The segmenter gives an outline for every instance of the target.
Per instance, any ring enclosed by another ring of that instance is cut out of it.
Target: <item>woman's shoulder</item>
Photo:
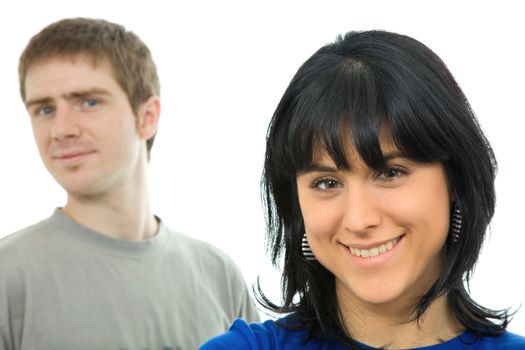
[[[479,336],[470,331],[467,331],[455,338],[443,343],[420,349],[437,350],[448,350],[465,349],[488,350],[521,350],[525,349],[525,337],[512,333],[507,331],[500,335],[494,336]]]
[[[327,342],[310,336],[308,330],[298,321],[291,316],[275,320],[269,320],[262,323],[249,323],[240,319],[235,321],[227,332],[211,339],[201,346],[200,350],[271,350],[294,349],[307,350],[311,349],[322,350],[341,350],[345,348],[340,345]],[[436,350],[461,349],[496,350],[525,350],[525,337],[510,332],[506,332],[498,336],[483,336],[479,337],[468,331],[449,341],[420,349]],[[365,345],[360,344],[366,349],[373,349]]]
[[[200,350],[224,350],[249,349],[258,350],[271,349],[275,350],[286,349],[297,349],[306,350],[310,349],[325,350],[330,350],[343,349],[333,345],[327,344],[315,338],[309,337],[308,331],[296,320],[289,316],[276,320],[269,320],[262,323],[253,323],[249,324],[243,320],[239,319],[235,321],[227,332],[223,334],[213,338],[201,346]]]
[[[483,343],[485,343],[487,349],[503,349],[510,350],[525,349],[525,337],[508,331],[499,336],[493,337],[483,337]]]

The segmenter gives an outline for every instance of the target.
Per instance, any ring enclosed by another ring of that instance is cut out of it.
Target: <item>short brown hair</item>
[[[32,37],[22,54],[19,63],[19,76],[20,92],[23,100],[25,100],[25,78],[30,67],[34,64],[43,60],[56,57],[73,57],[83,53],[90,56],[96,61],[107,58],[114,72],[116,80],[126,94],[134,112],[137,113],[139,106],[150,97],[160,95],[160,85],[155,64],[148,48],[137,35],[118,24],[99,19],[79,18],[72,18],[58,21],[49,25]],[[154,137],[147,141],[148,155],[153,143]]]

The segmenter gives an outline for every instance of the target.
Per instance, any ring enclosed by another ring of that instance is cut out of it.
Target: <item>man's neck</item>
[[[441,296],[433,302],[421,318],[417,321],[408,322],[410,313],[408,309],[403,310],[394,308],[389,309],[388,306],[380,306],[376,308],[356,307],[343,307],[343,316],[346,327],[353,339],[357,340],[370,346],[397,349],[401,349],[428,346],[452,339],[462,332],[462,328],[450,310],[445,296]]]
[[[73,194],[68,194],[67,204],[62,210],[74,220],[84,226],[113,238],[128,240],[144,240],[152,237],[158,232],[158,223],[150,210],[147,187],[144,180],[139,183],[133,183],[118,189],[114,189],[109,193],[97,196],[77,196]]]

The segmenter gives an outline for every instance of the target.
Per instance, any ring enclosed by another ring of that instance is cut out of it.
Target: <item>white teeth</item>
[[[371,250],[370,248],[370,252],[369,256],[371,257],[374,257],[378,255],[379,255],[379,249],[377,248],[372,248]]]
[[[352,248],[350,248],[352,254],[357,256],[361,256],[361,251],[359,249],[355,248],[350,247]]]
[[[391,250],[399,240],[399,238],[396,238],[386,243],[370,249],[361,249],[350,247],[350,250],[351,254],[360,257],[374,257],[384,253]]]

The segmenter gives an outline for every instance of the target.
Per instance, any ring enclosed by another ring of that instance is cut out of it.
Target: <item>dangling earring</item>
[[[301,246],[303,255],[307,261],[315,261],[316,259],[307,240],[306,234],[304,234],[302,239],[302,243]]]
[[[460,233],[462,226],[462,215],[460,207],[458,203],[459,202],[455,202],[451,217],[451,224],[450,231],[452,242],[455,243],[459,240]]]

